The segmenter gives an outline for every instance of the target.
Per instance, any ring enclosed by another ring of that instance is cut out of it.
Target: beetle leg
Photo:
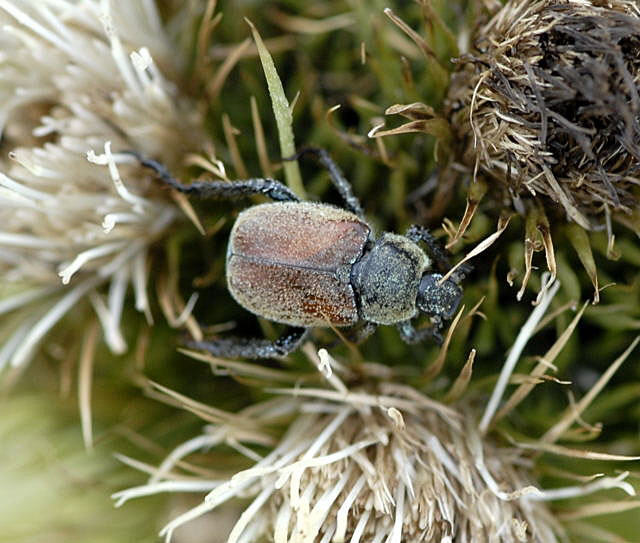
[[[418,225],[411,225],[404,236],[417,243],[421,241],[428,247],[430,255],[434,260],[440,269],[444,271],[450,268],[449,253],[435,237],[425,228]],[[458,284],[473,270],[473,266],[468,263],[464,263],[448,278],[452,281]]]
[[[204,198],[234,198],[258,194],[262,194],[275,201],[292,201],[297,202],[301,199],[281,182],[268,178],[255,178],[233,181],[198,181],[188,184],[184,184],[170,174],[164,165],[152,159],[146,158],[134,151],[124,151],[138,158],[141,165],[154,171],[162,181],[174,189],[180,192]]]
[[[348,341],[353,343],[357,345],[361,343],[374,333],[377,327],[375,323],[368,321],[366,321],[363,326],[357,328],[347,337]]]
[[[405,235],[408,238],[416,243],[424,242],[428,249],[431,256],[439,267],[445,269],[450,269],[449,253],[435,237],[424,227],[415,224],[410,226]]]
[[[323,167],[325,167],[329,174],[333,184],[344,201],[346,209],[352,212],[360,218],[364,218],[364,212],[359,200],[353,193],[352,187],[350,183],[345,177],[337,165],[331,158],[325,149],[314,147],[302,147],[294,156],[283,159],[286,160],[294,160],[306,154],[314,155]]]
[[[189,342],[187,345],[192,348],[201,349],[209,352],[215,356],[225,358],[268,358],[284,356],[295,350],[305,338],[308,334],[308,328],[288,328],[280,337],[273,342],[265,339],[232,337],[218,340],[194,342]]]
[[[457,268],[451,275],[449,279],[454,282],[458,284],[465,278],[467,274],[473,270],[473,265],[468,263],[464,263]]]
[[[397,324],[398,329],[402,340],[409,344],[416,344],[421,342],[430,336],[438,345],[442,344],[443,339],[440,331],[442,328],[442,320],[437,318],[432,318],[433,327],[422,328],[418,330],[414,327],[410,320],[404,321]]]

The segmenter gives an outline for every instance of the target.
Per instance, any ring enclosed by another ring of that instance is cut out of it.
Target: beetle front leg
[[[284,356],[297,349],[308,334],[308,328],[290,328],[277,339],[273,342],[265,339],[232,337],[218,340],[193,342],[189,342],[186,346],[207,351],[215,356],[223,358],[248,358],[252,359],[261,358],[270,358]]]
[[[154,171],[162,181],[177,191],[203,198],[236,198],[258,194],[262,194],[274,201],[291,201],[296,202],[300,201],[299,197],[279,181],[268,178],[254,178],[232,181],[221,181],[217,180],[205,181],[198,181],[188,184],[183,183],[171,175],[164,165],[152,159],[146,158],[134,151],[124,151],[123,153],[130,154],[136,157],[141,165]]]
[[[432,317],[432,327],[417,329],[415,328],[410,320],[404,321],[397,324],[401,339],[408,344],[416,344],[421,342],[428,338],[432,338],[438,345],[442,345],[443,339],[440,331],[442,328],[442,320],[436,317]]]
[[[465,277],[474,269],[473,265],[468,263],[464,263],[457,268],[451,275],[448,279],[459,285]]]

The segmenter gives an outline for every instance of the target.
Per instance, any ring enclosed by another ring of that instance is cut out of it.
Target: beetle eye
[[[444,277],[440,274],[435,273],[433,274],[425,274],[422,278],[419,287],[418,295],[416,303],[419,309],[425,313],[432,316],[439,316],[445,319],[449,319],[453,316],[459,305],[462,295],[462,290],[454,281],[446,280],[442,285],[438,282]]]

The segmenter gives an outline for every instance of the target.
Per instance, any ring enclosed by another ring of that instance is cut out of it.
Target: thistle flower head
[[[284,436],[265,457],[257,457],[254,465],[224,481],[210,482],[211,491],[201,505],[174,520],[163,531],[169,540],[176,527],[239,496],[252,500],[227,538],[229,543],[269,540],[277,542],[357,541],[471,541],[485,537],[493,541],[553,541],[563,531],[542,502],[526,497],[539,494],[528,476],[528,462],[516,448],[501,447],[481,437],[470,408],[451,408],[422,396],[410,387],[389,384],[370,391],[333,392],[320,389],[300,389],[288,400],[251,407],[265,428],[277,421],[287,411],[295,415]],[[208,447],[224,440],[232,444],[242,433],[247,446],[249,422],[240,414],[232,428],[210,427],[206,434],[177,450],[146,486],[118,493],[121,502],[134,496],[166,490],[196,490],[194,483],[181,478],[171,481],[171,469],[181,458],[197,448]],[[255,429],[252,441],[258,441]]]
[[[368,363],[361,367],[352,389],[344,381],[355,376],[321,348],[317,357],[309,344],[305,350],[329,386],[313,388],[309,384],[292,388],[269,387],[269,392],[278,396],[233,413],[210,407],[155,384],[161,399],[185,407],[210,422],[202,434],[178,446],[156,469],[123,457],[124,461],[151,473],[147,484],[117,493],[118,506],[131,498],[164,492],[208,492],[202,503],[171,521],[162,531],[169,541],[177,528],[240,497],[250,501],[226,539],[227,543],[273,541],[277,543],[367,541],[396,543],[411,541],[467,542],[471,541],[546,542],[566,539],[565,528],[544,502],[589,494],[612,487],[636,495],[626,472],[616,477],[596,477],[583,484],[546,490],[535,486],[535,462],[529,452],[532,448],[561,454],[581,454],[554,445],[639,343],[638,337],[594,386],[589,398],[569,408],[538,442],[529,444],[506,444],[489,433],[490,426],[519,404],[548,369],[555,355],[540,363],[504,404],[499,406],[522,350],[534,333],[559,287],[556,281],[544,292],[513,345],[482,417],[478,417],[477,400],[463,395],[465,377],[451,387],[451,395],[462,399],[450,405],[428,397],[409,385],[401,384],[392,370]],[[193,352],[192,356],[213,365],[214,370],[254,379],[295,382],[317,380],[315,375],[297,375],[244,362],[228,361]],[[250,467],[224,476],[219,455],[210,477],[185,459],[193,453],[223,446],[247,457]],[[638,458],[595,453],[602,460],[633,460]],[[564,333],[548,353],[559,351],[570,334]],[[273,432],[285,422],[286,429],[279,438]],[[569,329],[575,326],[584,310],[583,306]]]
[[[637,179],[640,168],[640,62],[640,10],[634,0],[614,0],[607,2],[588,0],[510,0],[476,35],[474,49],[459,60],[459,68],[453,77],[449,98],[450,118],[465,148],[465,160],[495,183],[499,194],[521,212],[528,207],[527,200],[536,199],[549,208],[557,208],[570,220],[587,229],[601,226],[606,214],[614,214],[627,223],[640,202]]]
[[[18,0],[1,0],[0,23],[3,27],[0,98],[0,128],[3,132],[3,150],[0,165],[0,271],[5,283],[0,291],[1,338],[0,368],[8,362],[16,366],[26,362],[49,329],[84,298],[90,299],[103,326],[106,341],[116,353],[126,348],[119,327],[127,286],[133,285],[137,308],[151,318],[146,291],[148,249],[178,214],[136,170],[124,165],[124,180],[115,162],[127,161],[111,152],[130,149],[161,157],[169,164],[176,164],[184,150],[199,150],[199,117],[193,104],[178,94],[176,85],[164,75],[177,73],[180,61],[161,24],[153,3],[63,1],[44,4]],[[105,298],[98,289],[105,284],[110,285]]]

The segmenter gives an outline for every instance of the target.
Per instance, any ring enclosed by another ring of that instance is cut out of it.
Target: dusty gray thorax
[[[384,233],[352,268],[351,279],[359,304],[360,318],[379,324],[392,324],[413,318],[417,314],[416,301],[420,280],[423,274],[430,266],[430,260],[418,245],[404,236],[388,233]]]

